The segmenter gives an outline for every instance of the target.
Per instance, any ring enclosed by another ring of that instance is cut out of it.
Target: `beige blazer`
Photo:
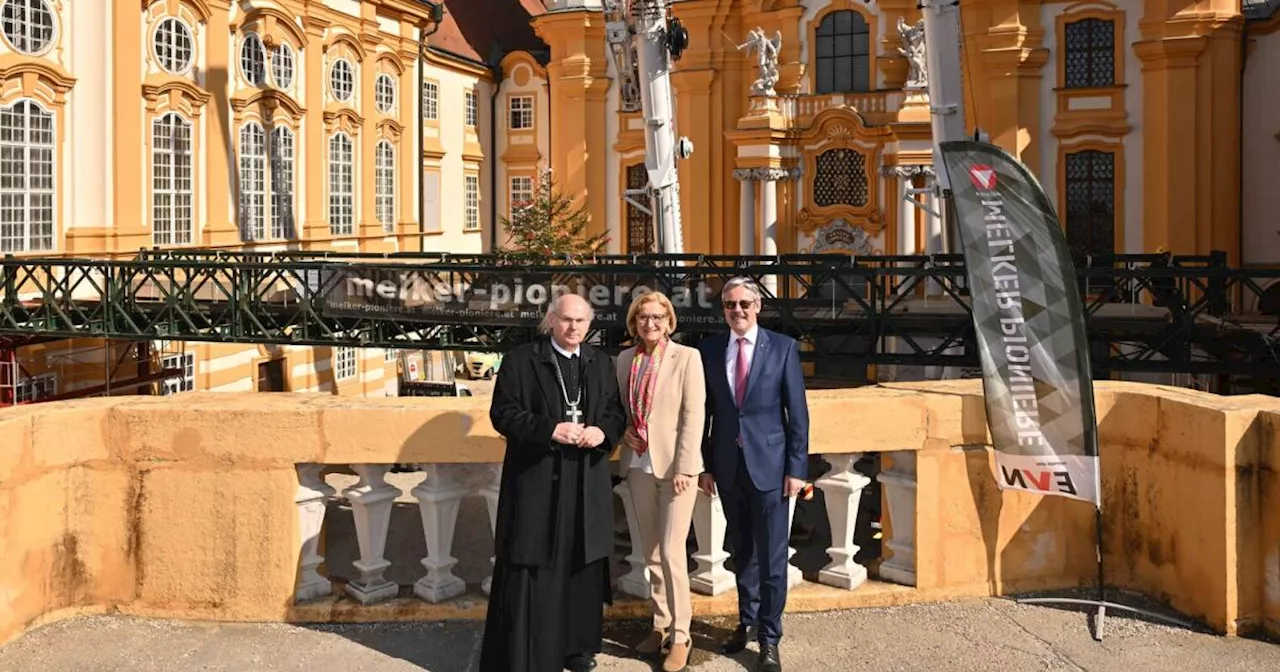
[[[705,376],[699,350],[671,341],[668,346],[658,372],[649,419],[649,452],[655,477],[668,480],[678,474],[697,475],[703,472],[702,441],[705,430],[706,399]],[[630,404],[630,367],[637,345],[620,352],[616,361],[619,389],[626,411],[629,428],[634,424]],[[632,448],[622,444],[619,457],[624,475],[637,455]]]

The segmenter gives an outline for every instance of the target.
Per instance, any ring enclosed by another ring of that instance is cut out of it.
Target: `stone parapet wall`
[[[299,465],[490,464],[502,461],[503,442],[489,424],[487,398],[350,399],[316,395],[199,393],[165,397],[121,397],[30,405],[0,411],[0,643],[42,622],[84,612],[114,612],[148,616],[273,621],[472,617],[483,614],[483,595],[473,591],[450,602],[364,606],[342,597],[298,603],[305,521],[299,518]],[[810,393],[812,450],[842,464],[864,453],[882,453],[885,554],[867,565],[874,582],[798,586],[790,606],[797,609],[898,603],[1091,585],[1095,580],[1093,507],[1087,503],[997,489],[978,380],[894,385]],[[1260,396],[1225,397],[1151,385],[1099,382],[1096,388],[1102,456],[1107,578],[1109,586],[1142,592],[1228,635],[1280,626],[1280,399]],[[695,603],[701,613],[731,613],[732,591],[715,590]],[[834,532],[843,531],[832,504],[838,477],[819,479]],[[640,614],[642,602],[618,607],[618,614]],[[844,597],[820,598],[824,589]]]

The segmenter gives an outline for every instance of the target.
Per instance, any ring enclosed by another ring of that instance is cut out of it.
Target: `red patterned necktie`
[[[743,337],[738,337],[738,348],[735,372],[735,400],[738,407],[741,408],[745,397],[748,375],[748,368],[746,356],[746,352],[747,340]]]

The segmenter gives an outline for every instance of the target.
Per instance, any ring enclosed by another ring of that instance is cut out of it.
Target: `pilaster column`
[[[237,195],[238,187],[230,167],[234,151],[232,147],[236,142],[226,142],[223,129],[231,129],[231,138],[238,138],[238,131],[232,129],[230,102],[232,62],[230,45],[230,3],[219,1],[209,3],[210,19],[208,26],[206,50],[206,87],[211,96],[204,121],[206,125],[206,139],[203,143],[206,169],[205,178],[207,201],[205,205],[206,221],[202,223],[196,218],[197,235],[193,240],[203,240],[212,245],[240,243],[240,235],[230,207]],[[197,167],[197,176],[202,171]]]
[[[1141,62],[1143,103],[1142,107],[1143,163],[1141,168],[1143,208],[1143,248],[1148,252],[1165,245],[1176,254],[1205,254],[1215,249],[1226,250],[1229,263],[1239,263],[1240,233],[1237,219],[1240,146],[1220,139],[1239,136],[1239,79],[1241,19],[1231,3],[1203,2],[1199,13],[1182,18],[1180,9],[1149,0],[1140,29],[1144,40],[1134,45],[1134,52]]]
[[[678,160],[680,204],[683,222],[711,222],[720,220],[720,209],[714,196],[723,188],[720,180],[714,178],[723,174],[715,168],[715,142],[718,132],[708,111],[714,108],[712,104],[716,74],[714,70],[692,70],[677,69],[672,72],[671,79],[675,95],[676,135],[688,137],[693,144],[694,152],[688,160]],[[684,248],[686,252],[705,252],[710,250],[710,227],[684,224]]]
[[[1015,2],[1009,8],[1002,24],[988,28],[986,33],[967,42],[980,48],[982,73],[977,80],[984,83],[971,94],[979,99],[976,109],[983,115],[972,121],[990,134],[991,142],[1021,159],[1024,151],[1038,138],[1040,101],[1039,72],[1049,53],[1042,47],[1043,35],[1039,18],[1040,6]]]
[[[607,109],[606,96],[611,81],[607,76],[608,59],[603,14],[598,8],[547,12],[533,20],[535,32],[550,48],[553,59],[547,66],[551,105],[554,111],[556,127],[565,131],[552,133],[550,163],[555,172],[558,191],[573,198],[573,207],[587,206],[591,218],[584,233],[589,236],[607,231],[607,203],[608,191],[606,159],[609,139],[606,134],[606,118],[612,111]]]
[[[740,184],[740,254],[746,256],[755,255],[756,225],[755,220],[756,208],[754,169],[735,169],[733,174]]]
[[[779,231],[777,205],[777,181],[789,178],[792,171],[782,168],[755,168],[752,173],[753,178],[760,182],[761,192],[760,224],[758,228],[759,232],[760,254],[764,256],[775,256],[779,253],[778,243]],[[766,276],[762,278],[762,287],[775,296],[777,292],[777,276]]]
[[[301,173],[299,182],[306,180],[300,196],[305,199],[304,220],[298,222],[298,237],[303,240],[327,239],[329,235],[327,219],[327,141],[323,116],[325,83],[323,37],[330,22],[313,15],[307,15],[303,22],[307,41],[304,47],[305,106],[307,111],[299,132],[303,150],[297,161]]]

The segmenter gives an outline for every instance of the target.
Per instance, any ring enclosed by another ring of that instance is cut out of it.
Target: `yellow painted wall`
[[[969,127],[979,126],[1036,172],[1061,214],[1065,201],[1065,164],[1068,153],[1091,150],[1114,153],[1114,250],[1123,253],[1150,252],[1164,244],[1180,254],[1226,250],[1233,264],[1240,260],[1239,169],[1240,17],[1238,3],[1208,0],[1186,7],[1145,0],[1087,3],[980,0],[963,4],[965,111]],[[816,128],[816,113],[835,107],[852,127],[856,114],[891,131],[885,142],[874,146],[868,171],[903,163],[928,162],[928,109],[902,105],[907,64],[898,51],[897,18],[914,22],[920,15],[912,3],[890,1],[871,6],[847,0],[779,1],[739,4],[724,0],[686,0],[672,8],[690,30],[690,46],[673,71],[678,132],[694,140],[694,158],[679,165],[686,251],[731,254],[739,251],[739,189],[734,168],[803,166],[813,151],[797,140]],[[550,161],[575,189],[606,193],[603,218],[614,241],[624,237],[623,172],[644,147],[619,108],[615,83],[600,94],[601,78],[614,74],[597,30],[599,2],[556,2],[557,12],[534,20],[539,33],[551,47],[551,112],[555,120]],[[874,185],[871,206],[856,212],[838,212],[813,205],[811,170],[796,184],[779,187],[779,252],[805,251],[814,240],[807,233],[841,215],[872,236],[871,251],[897,250],[908,237],[900,227],[922,225],[899,220],[898,178],[890,176]],[[847,10],[859,12],[867,21],[874,56],[869,73],[873,91],[855,94],[815,95],[815,30],[828,13]],[[1114,21],[1114,86],[1084,89],[1064,89],[1065,63],[1061,57],[1067,23],[1090,18]],[[748,132],[747,88],[756,76],[753,59],[735,47],[756,26],[783,33],[777,90],[784,98],[780,130]],[[605,119],[605,128],[583,122],[588,111]],[[1245,144],[1270,141],[1254,132]],[[1264,86],[1251,86],[1252,96],[1266,95]]]
[[[292,605],[299,545],[294,464],[497,462],[504,445],[489,424],[486,399],[342,399],[290,395],[197,394],[178,399],[136,397],[53,403],[0,411],[0,584],[0,643],[39,623],[83,612],[232,620],[361,619],[481,617],[481,600],[435,608],[409,599],[365,610],[332,597],[307,605]],[[1275,628],[1280,616],[1280,524],[1279,441],[1280,403],[1269,397],[1224,397],[1157,386],[1110,382],[1097,384],[1108,585],[1143,592],[1227,634]],[[812,453],[917,451],[916,588],[854,591],[841,605],[890,604],[1090,585],[1095,575],[1092,504],[997,489],[978,380],[810,392]],[[731,601],[699,598],[700,609],[720,613]],[[794,608],[821,608],[821,600],[799,602]]]
[[[419,236],[417,154],[419,33],[428,26],[428,8],[415,0],[353,1],[262,0],[244,4],[227,0],[156,0],[152,2],[51,2],[56,39],[44,49],[26,55],[0,38],[0,107],[32,100],[53,117],[54,229],[46,245],[3,250],[23,255],[130,256],[141,247],[169,247],[171,240],[152,237],[157,226],[152,191],[159,174],[151,159],[154,120],[174,111],[190,126],[191,235],[184,246],[235,248],[387,251],[428,249],[479,252],[488,226],[489,179],[480,179],[480,221],[475,231],[463,231],[464,174],[484,175],[488,141],[486,133],[463,133],[464,91],[477,90],[481,128],[490,116],[487,71],[431,53],[423,76],[437,86],[436,117],[426,123],[423,164],[440,180],[428,219],[440,224],[439,234]],[[56,376],[58,393],[72,392],[137,375],[127,344],[86,339],[23,347],[16,355],[25,377]],[[292,236],[275,236],[270,215],[276,210],[271,184],[282,181],[266,159],[260,164],[242,161],[241,135],[254,123],[268,136],[274,126],[287,129],[293,136]],[[163,346],[196,354],[195,390],[254,390],[258,362],[268,355],[257,346],[195,344]],[[349,236],[330,233],[329,139],[340,129],[353,137],[353,223]],[[290,390],[333,391],[333,381],[325,382],[329,349],[288,348]],[[384,365],[380,349],[359,352],[358,378],[337,384],[338,393],[382,394],[387,381],[395,379],[395,364]],[[165,69],[152,44],[160,25],[176,19],[190,38],[191,56],[174,72]],[[240,228],[260,220],[242,218],[241,185],[262,168],[264,238],[246,242]],[[378,221],[374,148],[382,140],[393,146],[393,194],[389,221]],[[251,81],[242,61],[242,48],[252,34],[264,44],[266,77],[259,85]],[[329,68],[341,57],[355,66],[351,98],[339,101],[331,85]],[[389,76],[394,98],[385,110],[376,105],[375,83],[380,75]],[[276,78],[287,62],[293,64],[291,77]],[[284,48],[292,59],[278,61]]]

